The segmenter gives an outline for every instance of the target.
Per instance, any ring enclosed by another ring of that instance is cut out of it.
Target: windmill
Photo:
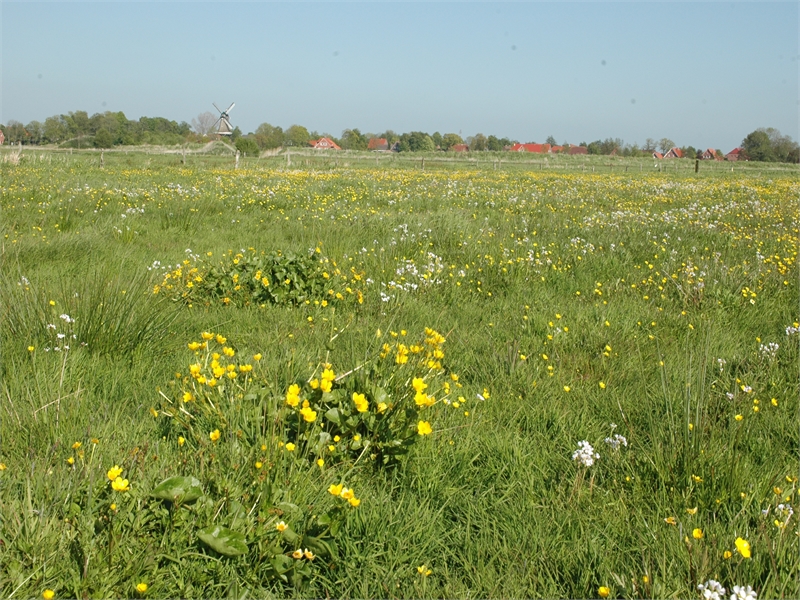
[[[229,120],[229,113],[235,105],[233,102],[225,111],[219,109],[215,103],[212,103],[220,114],[219,118],[212,129],[216,129],[216,134],[229,136],[232,134],[233,130]]]

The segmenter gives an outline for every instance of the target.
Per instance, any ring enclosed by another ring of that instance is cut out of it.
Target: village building
[[[674,147],[667,152],[663,155],[663,159],[678,158],[682,158],[683,154],[680,148]]]
[[[384,138],[371,138],[368,143],[368,150],[373,151],[389,151],[389,146],[388,141]]]
[[[451,146],[450,150],[454,152],[468,152],[470,147],[466,144],[461,143],[463,144],[456,144],[452,146]]]
[[[725,160],[730,161],[746,160],[742,154],[742,149],[738,147],[735,148],[725,155]]]
[[[586,146],[582,146],[570,145],[568,150],[568,154],[573,155],[588,155],[588,149]]]
[[[722,160],[722,158],[718,156],[716,150],[712,148],[709,148],[702,152],[699,158],[702,160]]]
[[[547,153],[549,153],[551,148],[550,144],[543,144],[529,143],[525,144],[517,143],[511,147],[510,151],[515,152]]]
[[[309,144],[312,148],[317,149],[325,150],[326,149],[341,150],[341,147],[334,142],[328,138],[323,137],[316,140],[310,140]]]

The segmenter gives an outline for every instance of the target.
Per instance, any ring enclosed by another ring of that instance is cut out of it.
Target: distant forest
[[[108,111],[90,116],[85,110],[47,117],[44,122],[32,121],[26,125],[13,120],[0,127],[5,137],[5,143],[29,145],[56,145],[63,148],[107,148],[136,145],[178,145],[188,143],[201,143],[214,135],[218,117],[210,112],[201,113],[190,123],[171,120],[161,117],[144,117],[130,121],[123,112]],[[424,152],[445,151],[465,146],[472,152],[506,150],[520,140],[479,133],[465,138],[455,133],[429,133],[417,131],[399,133],[389,130],[378,133],[363,133],[357,128],[344,130],[340,136],[311,131],[300,125],[293,125],[286,129],[263,122],[254,132],[245,134],[236,126],[229,139],[245,155],[254,155],[263,150],[292,147],[307,148],[310,141],[323,137],[329,138],[343,149],[367,150],[371,138],[385,139],[390,147],[401,152]],[[800,163],[800,145],[774,128],[761,128],[745,136],[741,144],[741,158],[749,160]],[[678,146],[668,138],[657,140],[648,138],[643,145],[629,144],[618,138],[576,143],[559,142],[552,135],[544,142],[553,146],[584,146],[590,155],[649,156],[656,151],[666,152]],[[693,159],[700,156],[706,147],[681,146],[682,157]],[[715,153],[721,158],[726,153],[716,148]]]

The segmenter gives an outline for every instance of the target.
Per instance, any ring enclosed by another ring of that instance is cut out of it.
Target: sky
[[[286,128],[293,124],[338,136],[347,127],[373,133],[390,130],[494,135],[526,142],[542,142],[551,134],[558,142],[581,143],[610,137],[641,145],[648,139],[670,138],[679,145],[730,150],[757,127],[774,127],[798,141],[800,49],[798,45],[800,14],[797,2],[437,2],[225,2],[169,1],[43,2],[0,0],[2,51],[0,81],[0,122],[28,122],[74,111],[123,111],[130,120],[153,115],[188,122],[204,112],[236,104],[229,117],[246,134],[265,122]]]

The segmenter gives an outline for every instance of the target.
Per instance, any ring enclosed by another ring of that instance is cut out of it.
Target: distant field
[[[0,393],[0,595],[7,597],[281,597],[702,597],[697,586],[716,579],[726,588],[751,585],[760,598],[799,597],[798,448],[800,305],[798,263],[800,177],[796,166],[701,162],[634,159],[491,155],[476,157],[293,153],[257,158],[221,154],[104,151],[49,151],[0,152],[2,385]]]

